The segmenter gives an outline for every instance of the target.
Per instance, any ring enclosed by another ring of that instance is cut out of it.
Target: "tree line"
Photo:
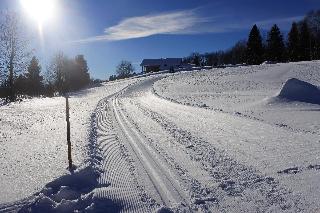
[[[260,30],[257,25],[253,26],[249,34],[248,39],[239,41],[231,48],[225,51],[217,51],[215,52],[202,54],[198,53],[193,53],[189,56],[184,58],[184,63],[191,63],[200,66],[220,66],[230,64],[242,64],[255,65],[260,64],[265,61],[276,62],[290,62],[301,61],[316,60],[320,59],[320,10],[309,12],[304,19],[298,22],[293,22],[290,30],[286,38],[285,38],[276,24],[272,26],[267,35],[267,39],[263,39]]]
[[[90,84],[90,76],[87,62],[83,55],[78,55],[74,58],[70,58],[64,55],[62,52],[57,54],[53,57],[44,74],[39,61],[34,55],[34,51],[30,48],[30,41],[28,38],[20,17],[16,13],[10,12],[4,12],[0,18],[0,98],[5,98],[9,101],[15,101],[20,96],[47,96],[62,95],[68,92],[82,89]]]

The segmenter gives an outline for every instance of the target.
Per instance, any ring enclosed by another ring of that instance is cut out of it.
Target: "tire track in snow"
[[[103,159],[103,168],[104,172],[99,181],[102,184],[110,184],[108,187],[97,190],[96,196],[98,197],[110,199],[114,202],[118,204],[118,208],[114,209],[115,212],[149,212],[153,209],[151,204],[152,202],[137,183],[135,176],[135,172],[130,159],[123,146],[119,141],[117,133],[114,130],[112,116],[110,112],[110,107],[107,99],[103,99],[99,103],[96,110],[98,143]]]

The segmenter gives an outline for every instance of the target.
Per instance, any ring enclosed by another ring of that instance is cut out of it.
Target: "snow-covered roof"
[[[163,58],[159,59],[144,59],[141,64],[141,66],[158,66],[158,65],[160,66],[164,64],[166,64],[168,66],[174,65],[178,65],[182,63],[182,58]]]

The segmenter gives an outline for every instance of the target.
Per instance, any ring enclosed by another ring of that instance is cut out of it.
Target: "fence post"
[[[68,154],[69,170],[73,169],[72,168],[72,163],[71,148],[70,133],[70,129],[69,112],[69,106],[68,95],[65,96],[66,100],[66,114],[67,130],[67,140],[68,150]]]

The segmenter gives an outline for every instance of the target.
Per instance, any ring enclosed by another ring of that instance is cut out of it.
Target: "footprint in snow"
[[[296,174],[301,172],[306,169],[311,170],[320,170],[320,165],[314,164],[316,165],[310,165],[304,169],[303,169],[296,167],[289,168],[281,171],[278,171],[278,174]]]
[[[279,174],[296,174],[302,171],[297,167],[291,167],[293,168],[289,168],[281,171],[278,171]]]
[[[320,170],[320,165],[310,165],[306,168],[316,170]]]

